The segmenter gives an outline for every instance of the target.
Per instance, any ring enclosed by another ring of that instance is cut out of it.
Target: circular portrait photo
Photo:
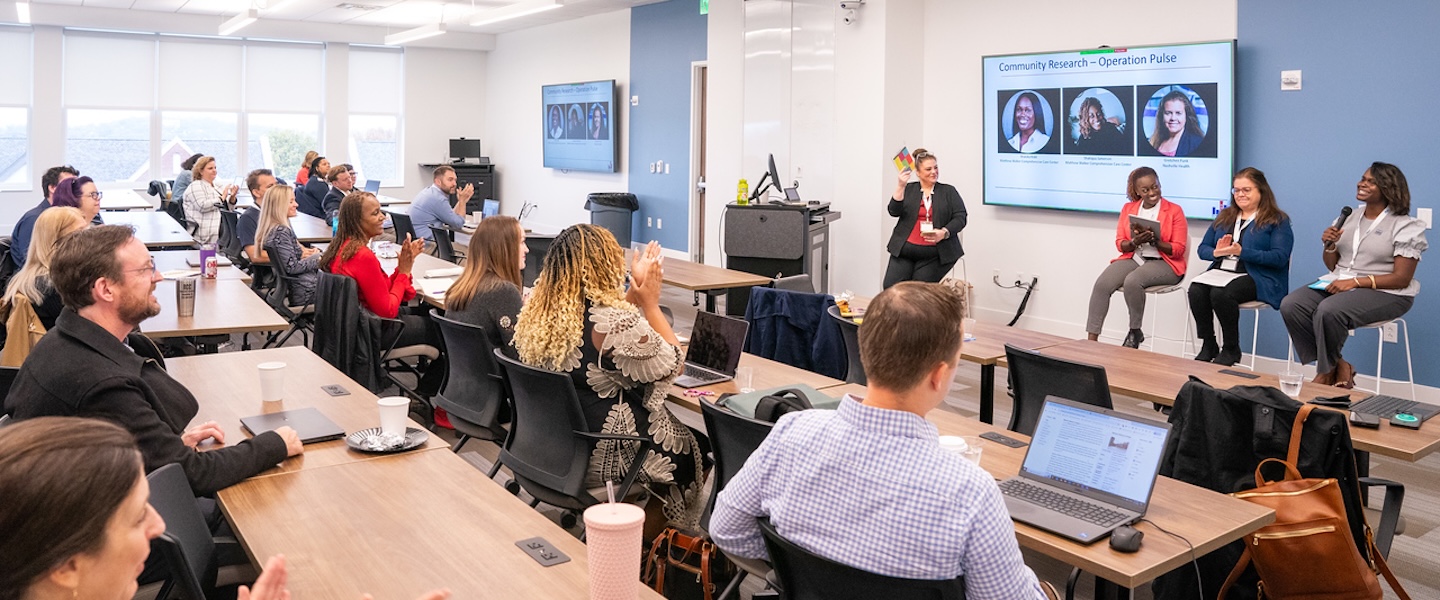
[[[1003,107],[1000,112],[1000,131],[1002,140],[998,150],[1007,153],[1059,153],[1058,142],[1055,135],[1057,122],[1055,111],[1051,107],[1059,105],[1059,89],[1039,90],[1001,91],[999,100]]]
[[[566,127],[566,137],[569,139],[585,139],[585,123],[584,110],[580,104],[571,104],[568,109]]]
[[[1133,87],[1102,88],[1092,88],[1068,88],[1064,90],[1068,106],[1068,118],[1069,126],[1065,149],[1066,154],[1111,155],[1133,155],[1133,136],[1129,135],[1128,115],[1133,104]]]
[[[603,103],[594,103],[590,105],[589,114],[589,120],[587,128],[587,139],[596,140],[603,140],[608,139],[608,106]]]
[[[547,137],[550,139],[564,139],[565,131],[562,110],[559,105],[549,105],[547,112],[547,121],[546,125]]]
[[[1178,84],[1156,87],[1141,87],[1139,97],[1148,99],[1140,116],[1142,141],[1136,145],[1143,155],[1178,157],[1215,157],[1217,144],[1213,136],[1209,135],[1214,115],[1210,111],[1215,104],[1213,100],[1215,92],[1215,84],[1185,85]]]

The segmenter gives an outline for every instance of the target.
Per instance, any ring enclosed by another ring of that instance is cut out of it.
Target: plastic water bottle
[[[737,191],[737,204],[741,206],[747,206],[749,203],[748,195],[749,191],[749,187],[748,182],[744,177],[739,180]]]

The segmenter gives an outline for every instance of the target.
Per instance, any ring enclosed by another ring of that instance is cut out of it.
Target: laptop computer
[[[367,180],[363,191],[373,194],[377,194],[379,193],[381,181],[379,180]]]
[[[1111,410],[1048,395],[1018,476],[999,483],[1003,497],[1011,518],[1086,544],[1102,539],[1117,527],[1137,522],[1146,512],[1170,429],[1169,424],[1121,414]]]
[[[500,204],[498,200],[492,199],[484,199],[482,206],[482,214],[484,219],[498,215],[500,210]]]
[[[696,315],[687,350],[684,373],[674,381],[674,385],[687,388],[709,385],[733,379],[742,353],[749,325],[746,321],[699,310]]]
[[[346,435],[344,430],[319,411],[313,408],[290,410],[241,418],[242,427],[254,436],[284,426],[289,426],[294,429],[304,444],[308,444],[342,438]]]

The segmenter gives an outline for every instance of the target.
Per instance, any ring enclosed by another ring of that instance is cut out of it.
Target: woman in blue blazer
[[[1233,202],[1219,214],[1198,248],[1199,258],[1212,261],[1209,271],[1193,280],[1189,289],[1190,304],[1202,348],[1195,359],[1230,366],[1241,358],[1239,342],[1239,304],[1259,300],[1277,309],[1289,289],[1288,274],[1294,238],[1290,219],[1277,205],[1274,195],[1262,171],[1248,166],[1234,175],[1232,191]],[[1217,345],[1213,322],[1220,322],[1223,346]]]

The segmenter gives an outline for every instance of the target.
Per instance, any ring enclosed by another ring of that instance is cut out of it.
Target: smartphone
[[[1376,415],[1352,411],[1350,412],[1349,421],[1353,426],[1365,428],[1378,429],[1380,425],[1380,418]]]

